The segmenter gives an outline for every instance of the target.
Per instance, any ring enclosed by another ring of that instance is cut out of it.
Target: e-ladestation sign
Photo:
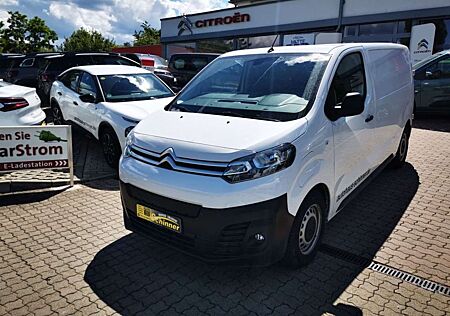
[[[0,127],[0,172],[31,169],[70,169],[71,183],[72,185],[73,179],[72,146],[71,131],[70,126],[19,126],[17,127]]]

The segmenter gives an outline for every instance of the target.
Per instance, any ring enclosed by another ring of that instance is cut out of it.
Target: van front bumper
[[[287,198],[286,194],[273,199],[253,204],[222,209],[205,208],[199,205],[179,201],[148,192],[130,184],[121,181],[120,186],[122,202],[124,209],[124,217],[125,227],[129,230],[146,235],[160,244],[174,248],[208,262],[263,266],[277,262],[282,258],[285,252],[290,231],[294,218],[287,210]],[[163,213],[180,219],[182,228],[180,233],[173,231],[137,217],[136,204],[142,205]]]

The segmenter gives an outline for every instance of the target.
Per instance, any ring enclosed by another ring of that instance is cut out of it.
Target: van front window
[[[329,55],[323,54],[271,54],[238,56],[219,58],[214,61],[203,71],[181,92],[167,110],[174,111],[182,111],[280,121],[287,121],[296,119],[305,115],[314,101],[316,92],[329,59]]]

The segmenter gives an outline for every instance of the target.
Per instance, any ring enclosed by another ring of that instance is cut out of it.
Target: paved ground
[[[407,166],[400,170],[386,170],[328,225],[325,238],[325,246],[311,265],[301,270],[290,270],[278,265],[266,268],[243,268],[208,265],[124,230],[118,189],[116,180],[97,181],[65,191],[55,191],[42,194],[23,194],[0,198],[0,246],[0,315],[95,314],[106,315],[117,313],[126,315],[183,314],[219,314],[242,315],[254,314],[305,315],[329,314],[338,315],[402,314],[409,315],[450,315],[450,295],[434,293],[402,280],[370,269],[366,266],[372,260],[443,285],[450,286],[450,133],[433,131],[433,122],[425,122],[413,131]]]
[[[106,164],[101,148],[97,140],[92,137],[88,137],[86,133],[82,132],[80,128],[73,127],[73,147],[74,173],[76,182],[87,181],[91,179],[95,179],[115,176],[116,172]],[[12,192],[49,187],[55,187],[65,185],[69,183],[69,174],[67,170],[55,170],[27,170],[4,173],[0,173],[0,193]]]

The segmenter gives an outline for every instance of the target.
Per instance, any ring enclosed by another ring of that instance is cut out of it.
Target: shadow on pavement
[[[24,204],[41,202],[51,198],[56,195],[62,193],[70,187],[66,187],[50,189],[46,189],[42,191],[36,192],[25,192],[2,195],[0,195],[0,206],[19,205]]]
[[[117,175],[113,177],[109,177],[106,179],[102,180],[102,179],[84,182],[83,185],[93,189],[101,190],[106,191],[119,191],[120,189],[119,184],[118,177]]]
[[[413,121],[413,128],[423,129],[427,130],[436,131],[446,132],[450,132],[450,114],[422,114],[418,113],[420,114],[415,114],[415,118]]]
[[[257,314],[273,313],[286,315],[292,313],[300,315],[316,315],[329,312],[335,315],[362,315],[362,310],[357,307],[335,302],[339,297],[365,267],[336,258],[323,251],[319,252],[313,263],[304,268],[295,270],[276,265],[264,268],[248,267],[238,267],[207,264],[171,249],[166,248],[137,234],[132,233],[107,246],[97,253],[85,272],[85,280],[99,297],[112,308],[123,315],[133,315],[141,311],[147,314],[158,314],[164,312],[168,314],[181,313],[185,311],[195,314],[203,313],[218,314],[247,315],[252,311]],[[402,216],[416,192],[419,184],[418,174],[412,165],[408,164],[400,170],[385,170],[351,203],[328,225],[324,242],[329,245],[343,249],[356,255],[371,259],[389,236]]]

